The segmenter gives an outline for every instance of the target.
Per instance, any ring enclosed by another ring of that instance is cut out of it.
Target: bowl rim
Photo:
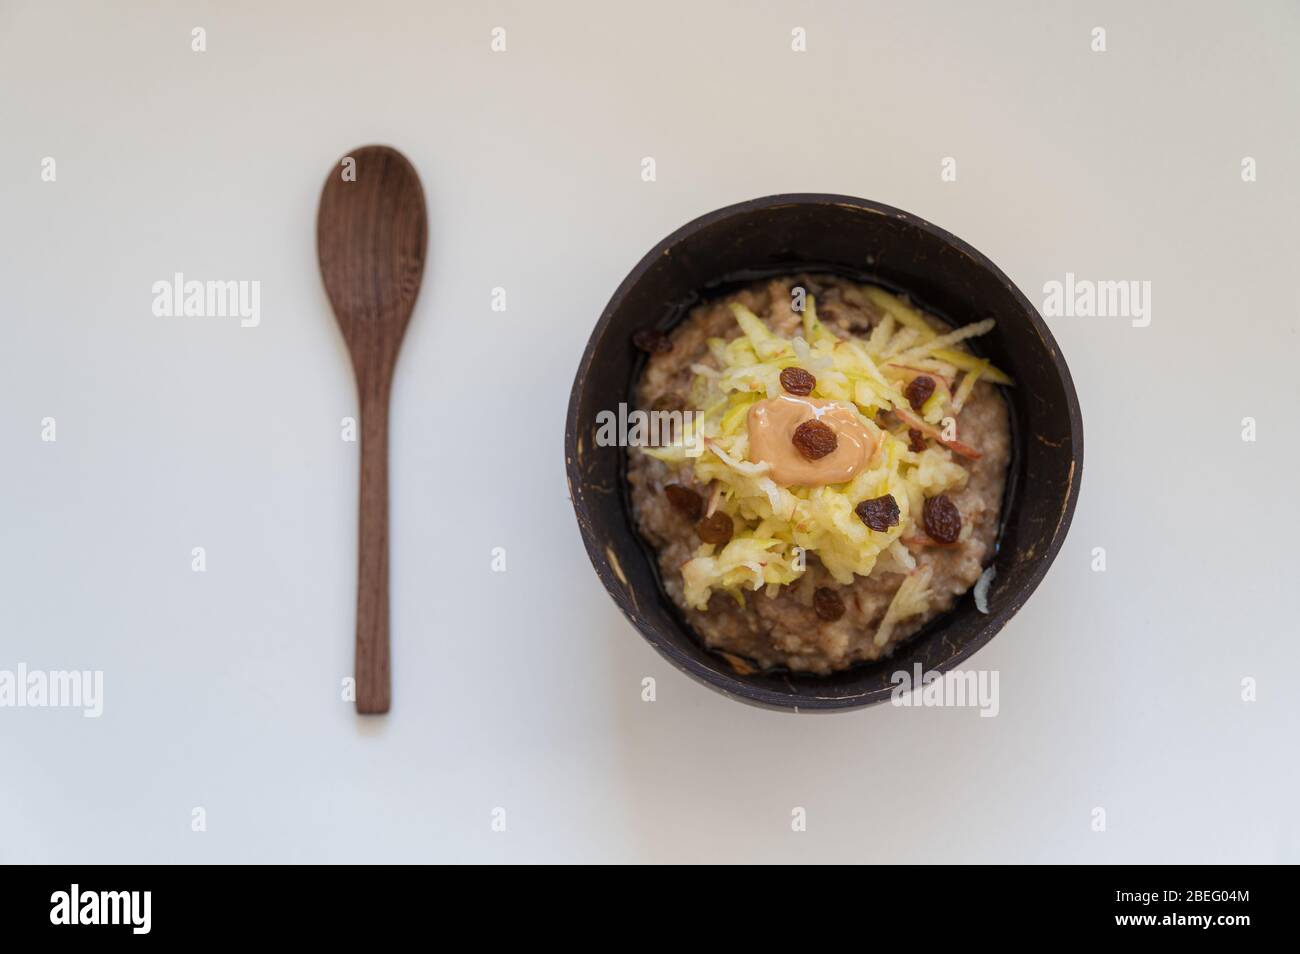
[[[1031,301],[988,256],[949,231],[907,211],[872,200],[835,193],[779,193],[733,203],[693,218],[656,243],[633,267],[611,295],[591,333],[576,370],[566,414],[565,439],[566,477],[571,501],[588,556],[606,590],[638,632],[670,664],[697,681],[733,699],[766,708],[787,711],[842,711],[864,708],[883,701],[894,692],[884,686],[858,693],[829,695],[781,693],[709,667],[660,636],[655,626],[646,622],[608,566],[609,552],[592,530],[587,499],[584,493],[577,449],[579,399],[596,353],[624,299],[668,250],[711,225],[734,216],[789,206],[833,206],[895,218],[927,233],[961,253],[998,280],[1018,304],[1048,354],[1063,389],[1069,425],[1070,472],[1066,498],[1050,541],[1013,597],[986,618],[979,630],[959,650],[928,672],[950,672],[995,637],[1037,589],[1063,545],[1078,501],[1084,452],[1082,415],[1073,379],[1054,336]]]

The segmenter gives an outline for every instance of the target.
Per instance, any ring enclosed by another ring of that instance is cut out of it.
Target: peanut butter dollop
[[[876,440],[851,408],[833,401],[784,394],[776,398],[759,401],[750,408],[747,419],[751,460],[771,463],[770,477],[781,486],[817,486],[847,482],[864,468],[874,452]],[[810,460],[804,457],[792,442],[794,431],[800,424],[815,418],[835,430],[837,441],[836,450],[817,460]]]

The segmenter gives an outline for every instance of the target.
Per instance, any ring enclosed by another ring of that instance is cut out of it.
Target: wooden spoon
[[[318,255],[323,282],[350,353],[358,389],[361,421],[361,451],[358,585],[355,654],[356,705],[358,713],[386,713],[391,701],[389,634],[387,437],[389,400],[395,362],[421,283],[427,246],[427,215],[423,190],[415,169],[403,155],[388,146],[368,146],[354,150],[334,167],[322,190],[317,221]]]

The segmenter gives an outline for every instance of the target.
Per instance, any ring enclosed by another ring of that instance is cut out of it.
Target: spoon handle
[[[381,714],[389,711],[391,699],[389,627],[388,455],[388,388],[381,388],[378,392],[361,396],[361,460],[359,512],[357,618],[354,675],[357,687],[356,707],[359,714]]]

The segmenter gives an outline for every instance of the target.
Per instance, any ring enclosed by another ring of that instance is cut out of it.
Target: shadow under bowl
[[[955,236],[909,213],[863,199],[837,195],[791,194],[755,199],[708,213],[679,229],[648,252],[616,290],[594,328],[575,377],[566,421],[565,450],[570,494],[583,538],[595,570],[617,604],[649,643],[676,668],[724,694],[752,704],[795,711],[851,709],[883,701],[894,692],[896,671],[943,672],[954,668],[991,639],[1021,607],[1044,576],[1063,543],[1077,500],[1083,453],[1082,417],[1070,373],[1048,328],[1030,302],[988,258]],[[979,351],[1012,376],[1016,386],[1003,389],[1012,417],[1013,451],[986,615],[978,610],[970,593],[883,659],[824,676],[785,672],[739,673],[723,658],[705,649],[662,588],[652,553],[634,528],[626,482],[626,448],[596,446],[597,413],[635,407],[633,392],[646,358],[631,343],[637,330],[669,330],[697,304],[751,280],[796,272],[824,272],[872,282],[906,293],[923,308],[957,326],[994,316],[998,327],[979,340]]]

